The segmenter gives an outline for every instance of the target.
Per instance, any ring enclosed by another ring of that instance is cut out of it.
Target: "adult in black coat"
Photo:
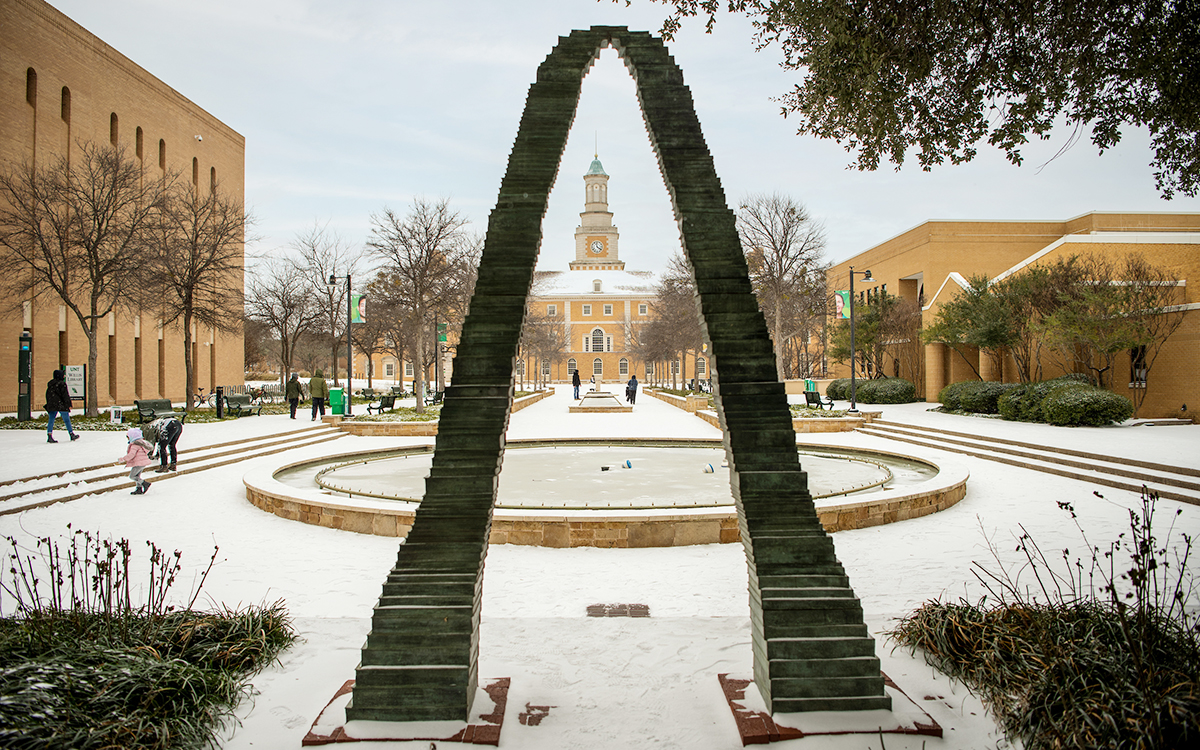
[[[47,383],[45,409],[48,415],[47,424],[47,443],[58,443],[53,436],[54,425],[59,413],[63,418],[64,424],[72,441],[78,439],[78,435],[73,432],[70,420],[71,396],[65,378],[65,372],[61,370],[55,370],[52,379]]]
[[[581,386],[581,380],[578,369],[575,369],[572,374],[572,383],[574,391],[574,399],[579,400],[579,390]]]

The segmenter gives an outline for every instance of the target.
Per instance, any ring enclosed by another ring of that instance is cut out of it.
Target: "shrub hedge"
[[[1083,386],[1076,384],[1064,383],[1051,390],[1040,405],[1045,422],[1056,425],[1085,426],[1102,426],[1127,420],[1133,415],[1134,409],[1132,402],[1125,396],[1090,386]]]
[[[915,386],[912,382],[902,378],[889,378],[865,380],[857,384],[856,391],[857,400],[864,403],[875,404],[894,404],[909,403],[915,400],[916,396]]]
[[[837,400],[849,400],[850,378],[842,378],[833,380],[826,386],[826,393],[827,397]]]
[[[1061,387],[1077,387],[1087,388],[1091,387],[1085,378],[1081,379],[1074,374],[1050,380],[1017,385],[1001,396],[997,404],[999,413],[1005,420],[1041,422],[1046,421],[1042,409],[1042,403],[1052,390]]]
[[[946,410],[988,414],[998,414],[998,401],[1005,393],[1014,388],[1017,384],[973,380],[954,383],[943,388],[939,395],[939,400]]]

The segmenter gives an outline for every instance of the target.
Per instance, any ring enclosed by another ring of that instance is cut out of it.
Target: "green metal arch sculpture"
[[[432,468],[415,522],[385,583],[359,667],[347,719],[402,721],[467,719],[477,683],[478,640],[482,575],[513,393],[513,371],[524,312],[542,236],[541,225],[578,102],[582,80],[603,47],[614,46],[636,81],[639,102],[680,226],[683,247],[696,281],[698,310],[715,365],[715,391],[749,568],[755,681],[772,712],[890,708],[861,607],[817,517],[799,460],[783,383],[778,382],[771,340],[753,293],[737,231],[680,70],[660,39],[622,27],[595,27],[563,37],[537,70],[495,207],[491,213],[478,277],[441,415]]]

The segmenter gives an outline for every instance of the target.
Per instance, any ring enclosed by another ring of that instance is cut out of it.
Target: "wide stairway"
[[[1143,486],[1165,498],[1200,505],[1200,469],[1170,465],[1017,441],[878,419],[860,428],[859,432],[911,444],[953,452],[1132,492],[1139,492]],[[1148,427],[1136,429],[1172,429],[1168,427],[1153,428]]]

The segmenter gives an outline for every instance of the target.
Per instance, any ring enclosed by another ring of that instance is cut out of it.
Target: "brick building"
[[[138,161],[148,179],[173,170],[203,190],[219,182],[223,195],[243,201],[245,138],[41,0],[0,0],[0,163],[6,170],[28,165],[46,166],[85,142],[120,145]],[[185,398],[183,331],[162,324],[153,310],[126,310],[110,315],[106,337],[101,326],[97,370],[99,407],[128,403],[140,398]],[[33,336],[33,408],[41,407],[41,388],[59,365],[82,365],[87,363],[88,341],[78,322],[57,299],[47,296],[32,300],[12,300],[0,317],[0,412],[16,411],[18,336],[27,328]],[[206,388],[243,383],[243,343],[241,335],[222,335],[200,326],[195,330],[193,352],[197,384]],[[230,280],[240,288],[242,278]]]
[[[1065,221],[929,221],[831,268],[826,276],[829,290],[848,290],[850,265],[858,272],[870,270],[873,281],[855,280],[855,292],[861,301],[881,290],[919,304],[924,325],[933,320],[941,306],[956,296],[974,274],[996,279],[1033,264],[1048,263],[1073,255],[1097,254],[1118,261],[1129,253],[1142,253],[1150,263],[1167,269],[1177,281],[1176,300],[1178,310],[1188,311],[1180,328],[1171,336],[1149,375],[1150,383],[1140,417],[1181,416],[1184,404],[1193,415],[1200,404],[1200,293],[1195,284],[1200,277],[1200,214],[1144,213],[1134,214],[1093,212]],[[976,378],[976,369],[985,380],[1014,382],[1018,379],[1010,356],[999,373],[988,357],[968,352],[971,363],[941,343],[909,348],[916,362],[884,361],[886,375],[913,373],[926,401],[934,401],[945,384]],[[1114,390],[1125,395],[1147,384],[1138,377],[1127,354],[1115,363]],[[1043,358],[1044,377],[1051,378],[1063,373],[1050,358]],[[849,377],[848,366],[833,363],[831,377]]]

